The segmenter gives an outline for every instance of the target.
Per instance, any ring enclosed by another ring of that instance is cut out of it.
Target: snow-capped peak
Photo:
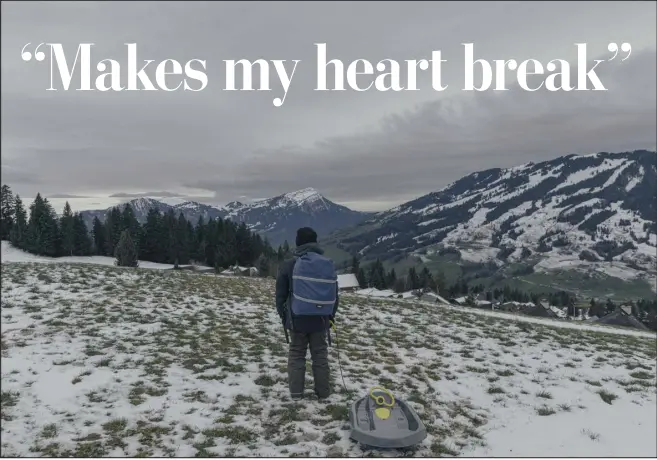
[[[154,208],[159,208],[163,205],[157,200],[152,198],[144,197],[138,197],[140,198],[132,199],[122,204],[129,204],[135,212],[148,212],[149,209]]]
[[[283,197],[284,199],[292,201],[300,204],[309,200],[315,201],[314,200],[322,198],[318,191],[313,188],[305,188],[294,192],[286,193]]]
[[[191,201],[186,201],[173,206],[177,209],[197,209],[201,207],[202,206],[200,203]]]

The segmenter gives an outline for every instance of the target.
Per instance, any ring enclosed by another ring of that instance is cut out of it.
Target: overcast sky
[[[382,210],[435,190],[468,173],[492,167],[505,167],[572,154],[656,147],[656,7],[654,2],[362,2],[243,2],[23,2],[2,2],[2,181],[30,202],[37,192],[54,197],[95,197],[70,199],[74,210],[108,204],[102,196],[158,192],[200,196],[201,200],[218,203],[267,197],[312,186],[331,200],[361,210]],[[79,43],[94,43],[92,62],[108,58],[127,63],[127,43],[137,43],[139,61],[175,59],[183,64],[191,59],[207,60],[208,87],[200,92],[129,91],[117,92],[45,91],[50,84],[49,60],[23,62],[20,51],[26,43],[62,43],[71,63]],[[596,69],[608,91],[526,92],[511,83],[509,92],[463,92],[463,43],[475,43],[475,57],[494,59],[576,60],[576,43],[589,43],[589,60],[609,58],[608,42],[631,42],[633,54],[622,63],[623,51],[614,61],[601,63]],[[339,58],[346,64],[359,57],[375,63],[382,59],[429,59],[433,50],[443,51],[443,83],[450,86],[445,92],[432,91],[429,71],[418,71],[418,91],[316,92],[316,43],[327,43],[328,59]],[[300,59],[283,107],[274,107],[272,100],[284,93],[274,74],[271,80],[272,91],[225,92],[224,59],[288,59]]]

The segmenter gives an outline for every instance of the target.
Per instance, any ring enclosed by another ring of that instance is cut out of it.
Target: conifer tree
[[[386,276],[386,287],[390,289],[394,289],[397,282],[397,278],[396,273],[394,267]]]
[[[385,270],[381,261],[377,258],[369,267],[369,276],[368,278],[369,286],[378,289],[386,289],[386,277]]]
[[[439,294],[443,293],[444,294],[445,293],[446,285],[446,281],[444,273],[440,270],[435,277],[436,292]]]
[[[107,250],[106,233],[105,228],[103,224],[97,216],[93,218],[92,230],[92,234],[94,246],[94,254],[103,256],[107,254]]]
[[[128,230],[133,241],[138,251],[139,250],[141,237],[141,227],[136,217],[133,209],[130,203],[126,203],[121,214],[121,231]]]
[[[9,240],[10,238],[11,230],[15,221],[16,203],[12,192],[9,186],[5,185],[2,185],[0,193],[0,239],[5,240]]]
[[[217,221],[214,219],[209,219],[207,224],[205,228],[205,257],[206,265],[213,267],[217,267],[217,245],[218,233]]]
[[[357,275],[359,271],[360,267],[360,265],[358,257],[354,255],[352,258],[351,269],[351,273]]]
[[[149,261],[160,262],[162,259],[160,244],[161,224],[161,216],[158,210],[154,208],[148,210],[146,221],[142,230],[142,238],[139,250],[141,259]]]
[[[186,245],[186,263],[192,263],[192,261],[195,261],[194,255],[196,251],[195,234],[194,227],[192,223],[184,218],[185,233]]]
[[[175,262],[176,266],[179,264],[187,264],[189,260],[189,240],[187,232],[187,221],[182,213],[180,213],[177,220],[175,230],[175,234],[174,238],[176,242],[175,247],[176,247]]]
[[[235,256],[239,264],[245,266],[251,265],[255,261],[254,252],[254,242],[246,225],[243,221],[235,230],[232,229],[228,232],[227,239],[234,240],[234,245],[236,252]]]
[[[19,195],[16,195],[14,203],[15,208],[14,215],[14,220],[10,234],[10,241],[15,248],[26,249],[27,227],[27,214]]]
[[[358,272],[357,279],[361,288],[364,288],[368,286],[368,282],[367,277],[365,271],[363,267],[360,267]]]
[[[219,242],[217,246],[217,252],[215,260],[215,267],[218,269],[224,269],[237,263],[239,264],[237,242],[235,238],[235,234],[232,232],[227,232],[223,241]]]
[[[80,256],[87,256],[92,254],[92,241],[81,213],[75,213],[73,217],[74,246],[74,254]]]
[[[122,214],[119,207],[113,207],[108,214],[104,223],[106,238],[106,254],[110,256],[114,255],[116,246],[118,242],[123,229],[122,218]]]
[[[206,244],[205,233],[205,223],[203,217],[204,216],[200,216],[197,222],[196,227],[194,230],[194,245],[193,258],[198,262],[205,262],[206,258],[205,249]]]
[[[270,262],[267,256],[263,253],[258,258],[256,265],[258,270],[261,277],[265,277],[269,276],[270,272]]]
[[[138,263],[137,250],[128,230],[123,230],[123,231],[117,244],[115,252],[116,262],[115,262],[117,266],[126,267],[138,267]]]
[[[30,215],[27,226],[26,249],[35,254],[55,257],[59,255],[59,245],[60,237],[56,214],[54,210],[47,199],[42,198],[38,193],[30,208]]]
[[[75,241],[74,224],[74,216],[68,201],[66,201],[62,216],[60,219],[60,228],[62,240],[62,244],[61,251],[64,256],[73,256],[74,254]]]
[[[397,279],[394,285],[393,290],[397,293],[401,293],[405,291],[406,290],[407,282],[407,278],[397,278]]]
[[[161,246],[165,251],[163,263],[174,264],[175,265],[179,249],[179,244],[176,239],[177,229],[177,221],[174,210],[170,209],[163,215],[162,226],[162,241]]]
[[[410,267],[408,273],[407,285],[410,291],[411,290],[415,290],[419,288],[420,288],[420,281],[416,271],[414,267]]]

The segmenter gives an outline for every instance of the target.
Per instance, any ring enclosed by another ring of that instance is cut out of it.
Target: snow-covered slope
[[[337,319],[337,346],[328,347],[334,378],[333,394],[326,404],[312,398],[312,373],[307,374],[306,399],[300,403],[288,400],[286,343],[272,302],[273,280],[246,278],[228,278],[170,271],[122,270],[111,267],[12,263],[2,266],[2,456],[36,456],[123,457],[127,456],[228,457],[361,457],[374,455],[349,439],[347,405],[379,383],[414,407],[428,429],[428,437],[413,450],[382,452],[386,456],[597,457],[655,457],[657,421],[655,385],[655,338],[596,332],[514,321],[453,308],[343,294]],[[339,355],[347,391],[343,391],[337,363]]]
[[[1,249],[0,260],[2,264],[13,263],[24,263],[69,264],[89,264],[110,266],[114,266],[116,259],[111,257],[103,256],[72,256],[53,258],[31,254],[12,246],[10,242],[6,241],[1,241]],[[156,263],[147,261],[139,261],[139,268],[160,269],[172,269],[174,265]],[[178,267],[185,267],[185,265],[181,265]]]
[[[381,257],[385,259],[405,254],[422,252],[423,256],[452,251],[465,261],[480,262],[491,260],[498,264],[525,262],[534,258],[536,271],[583,267],[594,267],[616,277],[628,279],[646,275],[654,279],[657,257],[657,230],[655,196],[657,172],[655,152],[635,151],[620,153],[601,153],[583,156],[571,155],[535,164],[531,163],[508,169],[493,169],[470,174],[440,190],[376,215],[356,228],[337,232],[332,238],[350,252],[359,252],[369,258]]]

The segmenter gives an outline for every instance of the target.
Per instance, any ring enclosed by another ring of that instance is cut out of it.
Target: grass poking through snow
[[[655,406],[655,340],[491,318],[452,308],[439,309],[422,304],[344,295],[337,320],[340,357],[349,392],[344,392],[338,368],[335,336],[330,352],[333,394],[326,404],[312,400],[312,370],[308,366],[305,401],[294,403],[288,401],[286,341],[273,305],[272,280],[220,277],[172,271],[58,264],[2,264],[2,456],[273,456],[370,456],[379,454],[349,440],[347,403],[381,383],[413,407],[427,426],[428,438],[412,450],[393,453],[408,456],[507,455],[505,451],[485,449],[497,439],[498,419],[513,425],[517,420],[548,417],[564,421],[596,406],[612,412],[626,403],[642,410]]]

